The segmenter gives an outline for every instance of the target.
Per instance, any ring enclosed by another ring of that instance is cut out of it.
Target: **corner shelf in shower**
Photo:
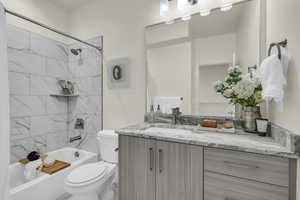
[[[70,95],[56,94],[52,94],[49,96],[53,97],[66,98],[75,98],[80,96],[75,94],[74,95]]]

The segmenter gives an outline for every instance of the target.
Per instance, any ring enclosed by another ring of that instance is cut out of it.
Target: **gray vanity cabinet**
[[[280,186],[268,184],[263,183],[226,175],[208,172],[205,172],[204,179],[205,184],[204,189],[204,199],[207,200],[288,200],[289,196],[288,189]]]
[[[168,142],[121,135],[119,138],[119,154],[120,200],[296,200],[296,160],[257,154],[191,145],[172,142]]]
[[[199,146],[192,147],[192,146],[183,144],[168,142],[150,140],[134,137],[120,136],[119,143],[119,155],[120,167],[119,171],[120,185],[120,200],[203,200],[203,148]]]
[[[136,138],[124,136],[120,136],[119,145],[119,161],[120,165],[119,170],[119,175],[120,191],[119,189],[120,200],[155,200],[155,170],[154,163],[152,163],[152,158],[155,148],[155,143],[154,141],[141,138]]]
[[[158,141],[157,144],[157,153],[156,182],[156,200],[180,200],[187,199],[188,191],[187,182],[188,184],[188,160],[187,145],[175,143],[164,142]]]
[[[243,152],[212,148],[204,148],[204,200],[296,200],[295,196],[296,182],[296,160]]]

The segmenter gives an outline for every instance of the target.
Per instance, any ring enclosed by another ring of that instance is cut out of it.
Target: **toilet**
[[[113,130],[103,130],[98,133],[98,144],[100,152],[102,157],[102,161],[94,163],[83,165],[75,169],[65,178],[64,184],[65,190],[73,196],[69,200],[98,200],[98,196],[106,187],[114,182],[117,177],[117,173],[118,153],[117,151],[118,147],[118,137]]]

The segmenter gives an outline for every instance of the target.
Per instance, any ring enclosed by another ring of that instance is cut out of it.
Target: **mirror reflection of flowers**
[[[263,101],[262,96],[262,89],[261,80],[258,75],[254,72],[251,77],[250,74],[243,75],[240,66],[233,66],[228,68],[228,75],[224,81],[215,81],[214,86],[215,91],[223,96],[230,101],[231,104],[239,104],[243,106],[251,106],[253,107],[259,105]]]

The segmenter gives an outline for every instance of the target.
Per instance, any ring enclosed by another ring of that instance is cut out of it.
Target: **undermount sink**
[[[178,129],[166,128],[152,127],[145,130],[146,133],[157,133],[172,134],[190,134],[193,132],[190,130]]]

